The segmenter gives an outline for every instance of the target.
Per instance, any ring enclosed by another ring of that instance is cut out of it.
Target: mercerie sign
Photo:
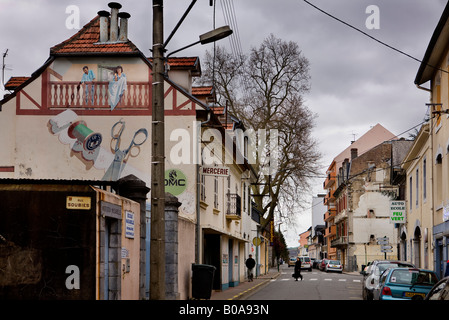
[[[201,174],[205,175],[220,176],[225,177],[229,176],[230,172],[228,167],[220,166],[205,166],[201,167]]]

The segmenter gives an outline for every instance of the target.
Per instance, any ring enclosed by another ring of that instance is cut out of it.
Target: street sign
[[[389,244],[389,240],[387,240],[379,241],[378,239],[377,243],[380,245],[388,245]]]
[[[389,252],[388,253],[394,252],[391,250],[381,250],[381,252],[385,253]]]
[[[391,245],[387,245],[385,246],[381,246],[381,250],[387,250],[392,249],[392,246]]]
[[[220,177],[227,177],[230,175],[230,171],[229,167],[223,166],[202,166],[200,170],[201,174],[204,175],[210,175]]]
[[[261,244],[261,240],[260,237],[254,237],[252,242],[254,242],[252,243],[256,246],[259,246]]]
[[[405,223],[406,211],[406,203],[405,201],[401,201],[393,200],[395,201],[390,201],[390,223],[398,223],[403,224]]]

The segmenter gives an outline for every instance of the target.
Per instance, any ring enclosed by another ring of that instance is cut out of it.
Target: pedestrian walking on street
[[[301,261],[299,257],[297,257],[297,261],[295,263],[294,272],[293,276],[295,279],[295,281],[298,281],[298,278],[301,278],[301,282],[303,280],[303,276],[301,274]]]
[[[245,264],[248,269],[248,277],[249,281],[253,281],[253,270],[255,266],[256,263],[254,259],[253,259],[251,254],[249,254],[249,258],[246,260]]]

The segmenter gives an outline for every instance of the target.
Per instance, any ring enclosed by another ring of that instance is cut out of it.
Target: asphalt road
[[[281,275],[277,278],[270,281],[267,285],[260,289],[250,296],[245,300],[362,300],[362,282],[363,278],[360,274],[330,273],[326,273],[313,268],[312,272],[306,271],[302,271],[303,279],[296,282],[292,276],[293,268],[289,268],[285,264],[280,267]]]

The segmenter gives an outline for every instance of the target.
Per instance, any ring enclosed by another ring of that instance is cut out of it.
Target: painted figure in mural
[[[84,66],[83,69],[83,73],[82,78],[80,82],[80,85],[84,83],[85,103],[88,104],[89,98],[89,90],[90,92],[90,99],[92,106],[94,103],[94,97],[95,87],[93,83],[95,79],[95,75],[92,70],[89,70],[88,66]],[[90,86],[90,91],[89,89]]]
[[[123,68],[120,66],[118,66],[115,71],[112,81],[109,82],[108,95],[109,104],[112,110],[115,108],[120,101],[126,89],[127,82],[125,73],[123,72]]]

